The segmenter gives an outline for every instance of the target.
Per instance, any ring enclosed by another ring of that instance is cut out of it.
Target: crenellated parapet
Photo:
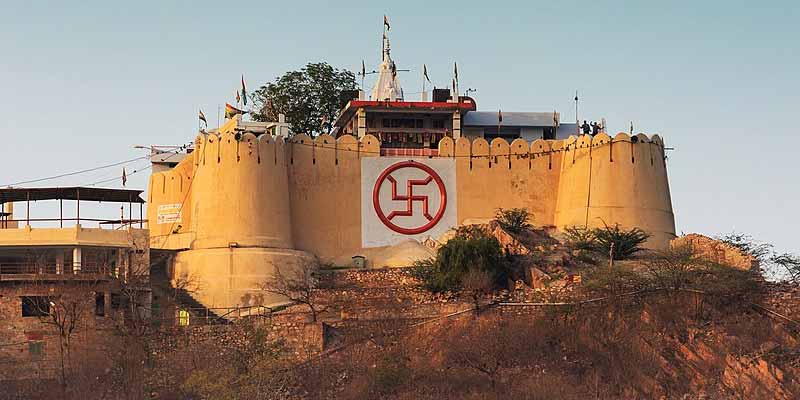
[[[391,165],[409,158],[381,156],[380,139],[368,134],[359,139],[347,134],[337,139],[327,134],[313,138],[301,133],[286,140],[266,134],[258,136],[238,130],[235,118],[215,132],[196,136],[194,151],[172,170],[151,175],[148,212],[153,248],[183,249],[176,261],[185,270],[201,271],[212,281],[216,272],[230,277],[226,289],[216,291],[209,302],[217,305],[233,303],[239,291],[255,290],[255,282],[280,264],[307,260],[311,253],[326,262],[349,263],[352,256],[366,253],[363,222],[366,214],[375,213],[372,202],[364,200],[363,192],[371,194],[375,183],[371,165]],[[647,246],[666,249],[675,232],[662,138],[654,136],[619,134],[612,138],[606,134],[573,136],[563,140],[524,140],[445,138],[438,143],[438,156],[414,158],[423,163],[433,159],[453,172],[452,192],[448,194],[457,224],[492,219],[498,208],[526,208],[532,212],[534,225],[557,227],[619,225],[641,228],[653,235]],[[180,206],[180,222],[159,217],[159,209],[166,210]],[[186,239],[178,242],[158,241],[159,236],[180,236]]]

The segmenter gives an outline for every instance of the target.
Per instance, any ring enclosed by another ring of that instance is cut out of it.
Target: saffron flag
[[[428,75],[426,66],[427,65],[423,64],[423,75],[426,81],[430,83],[431,83],[431,81]]]
[[[385,14],[384,16],[384,26],[386,27],[387,31],[390,30],[390,27],[387,16]]]
[[[241,86],[242,86],[241,90],[241,94],[243,101],[243,103],[246,107],[247,103],[247,94],[243,75],[242,74],[241,82]]]
[[[236,115],[244,114],[245,112],[233,106],[228,103],[226,103],[225,108],[225,118],[232,118]]]

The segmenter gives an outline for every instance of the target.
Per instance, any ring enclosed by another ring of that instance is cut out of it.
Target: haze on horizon
[[[402,70],[401,81],[409,100],[420,96],[423,62],[436,86],[448,87],[454,61],[458,62],[460,87],[478,89],[473,95],[480,110],[561,111],[563,120],[574,120],[574,90],[580,91],[580,120],[607,119],[611,132],[626,131],[633,120],[637,132],[662,135],[670,151],[668,164],[677,232],[698,232],[711,235],[735,231],[748,233],[783,250],[800,251],[795,230],[800,218],[794,207],[800,197],[800,171],[794,153],[800,146],[800,79],[796,76],[800,68],[800,4],[784,0],[760,4],[714,1],[700,3],[684,1],[656,4],[575,1],[565,2],[431,2],[409,1],[383,4],[306,2],[137,2],[120,5],[91,1],[78,5],[55,2],[5,2],[0,20],[0,129],[3,133],[3,155],[0,162],[0,185],[97,166],[144,155],[133,145],[184,144],[196,135],[198,107],[204,111],[213,127],[218,106],[231,101],[242,73],[251,89],[310,62],[322,61],[358,72],[363,58],[369,70],[379,62],[383,14],[391,21],[392,56]],[[120,175],[121,169],[110,169],[42,183],[48,185],[81,185]],[[127,187],[146,189],[148,172],[131,175]],[[126,166],[128,173],[148,165],[146,159]]]

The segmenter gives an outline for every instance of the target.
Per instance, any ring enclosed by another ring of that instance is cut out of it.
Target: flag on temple
[[[502,124],[503,119],[502,112],[501,110],[498,110],[498,132],[499,130],[499,129]]]
[[[225,118],[231,118],[236,115],[242,114],[246,113],[244,111],[236,108],[228,103],[226,103],[225,106]]]
[[[244,79],[243,75],[242,74],[241,83],[241,94],[243,101],[243,103],[246,107],[247,103],[247,96]]]
[[[390,27],[387,16],[385,14],[384,16],[384,25],[388,31],[389,29],[390,31]]]
[[[362,60],[361,70],[361,74],[360,74],[362,78],[364,78],[366,74],[365,65],[364,60]]]
[[[241,102],[241,99],[239,91],[236,91],[235,93],[235,97],[237,104]]]
[[[427,65],[423,64],[423,75],[426,81],[430,83],[431,83],[431,81],[428,75],[426,66]]]
[[[122,179],[122,186],[125,187],[127,182],[127,176],[125,168],[123,166]]]
[[[206,118],[202,110],[199,110],[199,120],[203,122],[207,128],[208,124]]]
[[[553,116],[554,127],[558,127],[559,125],[559,120],[557,112],[554,109]]]
[[[457,64],[458,63],[454,62],[454,72],[455,80],[458,81],[458,77]]]

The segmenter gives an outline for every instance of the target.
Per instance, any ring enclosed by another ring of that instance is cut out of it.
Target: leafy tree
[[[253,105],[252,114],[253,118],[258,121],[278,121],[278,114],[284,114],[292,127],[293,132],[312,135],[329,132],[332,124],[339,111],[339,99],[342,91],[356,89],[355,75],[350,71],[334,68],[325,62],[308,64],[299,71],[290,71],[275,80],[261,87],[252,94]]]

